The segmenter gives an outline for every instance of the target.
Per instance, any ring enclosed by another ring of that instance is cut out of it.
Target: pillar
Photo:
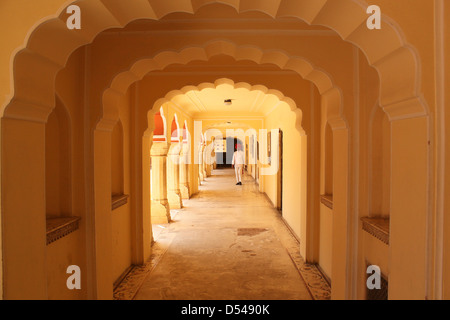
[[[349,260],[347,259],[349,251],[348,240],[348,175],[348,144],[349,146],[348,131],[345,127],[340,129],[333,129],[333,223],[332,230],[333,234],[332,251],[332,270],[331,274],[332,284],[332,300],[341,300],[348,299],[348,289],[349,275],[347,271],[349,267]]]
[[[211,176],[212,168],[211,164],[206,163],[205,168],[206,166],[205,173],[207,177]]]
[[[208,153],[205,155],[206,162],[205,160],[206,173],[206,177],[211,176],[212,171],[215,157],[215,153],[214,148],[212,148],[211,153],[212,154],[207,154],[210,152],[206,152]]]
[[[152,184],[151,207],[151,221],[155,224],[159,224],[168,223],[171,219],[170,214],[170,210],[167,195],[167,157],[169,146],[166,142],[162,143],[154,142],[150,151],[152,167]]]
[[[167,171],[167,184],[169,208],[174,209],[178,209],[182,208],[182,199],[180,190],[179,185],[180,177],[179,179],[180,166],[179,162],[180,158],[181,148],[181,144],[178,142],[172,142],[170,148],[168,152]]]
[[[2,186],[9,186],[1,190],[2,213],[3,281],[4,299],[47,299],[46,250],[46,214],[45,191],[45,123],[22,120],[2,118],[2,160],[1,172]]]
[[[188,171],[189,173],[189,144],[187,143],[183,143],[182,146],[180,157],[179,173],[180,175],[179,187],[182,199],[189,199],[190,197],[189,176]]]
[[[428,160],[429,149],[428,138],[428,117],[420,117],[391,121],[392,150],[391,157],[391,201],[390,224],[390,247],[389,299],[395,300],[400,299],[422,300],[426,298],[426,289],[427,273],[426,262],[428,258],[427,237],[428,209]]]
[[[111,272],[112,254],[112,229],[111,206],[111,136],[112,132],[109,130],[96,129],[94,132],[94,175],[93,179],[94,187],[94,215],[88,218],[87,222],[93,232],[93,240],[95,243],[93,250],[93,260],[95,261],[93,278],[95,291],[95,299],[104,300],[113,300],[113,276]]]
[[[206,147],[205,143],[202,147],[202,165],[203,175],[204,179],[206,179],[208,175],[207,176],[206,165]]]
[[[142,148],[139,148],[139,141],[134,141],[134,156],[137,160],[132,162],[131,170],[136,173],[132,176],[131,183],[131,195],[135,195],[130,199],[133,206],[131,211],[132,235],[132,239],[134,239],[134,243],[132,246],[132,264],[141,265],[145,263],[151,255],[152,249],[151,245],[153,241],[153,237],[151,225],[151,175],[150,171],[151,163],[151,157],[150,153],[152,141],[152,136],[144,134],[142,144]]]
[[[198,162],[199,174],[199,182],[201,183],[205,178],[203,168],[203,152],[204,146],[200,144],[198,154],[198,158],[199,164]]]

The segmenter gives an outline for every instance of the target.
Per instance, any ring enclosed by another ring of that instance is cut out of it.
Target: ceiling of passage
[[[237,130],[241,129],[245,131],[252,129],[254,129],[249,124],[241,122],[237,121],[218,122],[207,126],[207,127],[203,128],[204,132],[205,132],[211,129],[216,129],[222,132],[222,134],[225,138],[227,131],[228,130]],[[216,131],[212,131],[211,135],[215,135]]]
[[[238,116],[240,115],[244,116],[250,114],[261,116],[266,116],[277,107],[284,103],[283,99],[284,97],[279,91],[273,90],[269,90],[263,86],[251,86],[245,83],[234,83],[230,80],[226,79],[220,79],[216,85],[210,84],[203,84],[204,88],[193,87],[189,90],[184,90],[178,94],[174,95],[170,100],[175,106],[191,115],[195,117],[200,115],[225,113]],[[227,99],[231,99],[231,105],[224,103]]]

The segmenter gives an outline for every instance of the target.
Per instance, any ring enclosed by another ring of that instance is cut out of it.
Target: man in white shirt
[[[241,144],[237,144],[237,151],[235,151],[233,156],[232,165],[235,169],[236,179],[237,182],[236,185],[242,185],[241,181],[244,163],[244,152],[241,150],[243,149]]]

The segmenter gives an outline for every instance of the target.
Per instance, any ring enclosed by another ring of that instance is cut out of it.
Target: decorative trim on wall
[[[112,205],[112,210],[114,210],[126,204],[127,204],[129,196],[130,195],[121,194],[123,195],[113,195],[112,198],[111,207]]]
[[[389,228],[390,222],[389,218],[373,218],[363,217],[365,218],[361,218],[363,230],[388,245],[389,245]]]
[[[333,195],[327,194],[323,194],[325,195],[321,195],[320,200],[321,203],[328,207],[328,208],[333,209]]]
[[[64,218],[46,218],[46,244],[48,245],[51,243],[56,241],[61,238],[66,236],[71,233],[79,229],[79,221],[82,219],[79,217],[68,217]]]

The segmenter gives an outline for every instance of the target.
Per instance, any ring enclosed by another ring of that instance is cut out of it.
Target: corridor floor
[[[298,243],[284,224],[279,213],[274,209],[264,195],[257,190],[257,186],[251,177],[245,175],[242,186],[235,186],[234,169],[213,170],[213,175],[203,182],[199,193],[189,200],[183,201],[184,209],[172,210],[172,220],[169,224],[153,226],[154,238],[152,261],[137,271],[134,280],[132,275],[128,276],[128,281],[135,285],[141,279],[138,288],[129,297],[136,300],[308,300],[314,298],[310,290],[315,287],[323,292],[318,294],[326,297],[327,293],[323,293],[324,283],[316,271],[311,274],[311,268],[305,267],[298,253]],[[122,284],[122,294],[116,294],[116,298],[124,298],[123,290],[131,290]],[[301,268],[309,274],[309,279],[301,275]]]

